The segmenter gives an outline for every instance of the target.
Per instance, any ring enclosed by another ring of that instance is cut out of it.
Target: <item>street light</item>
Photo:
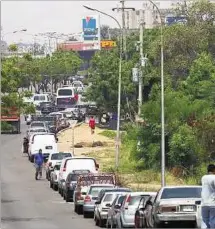
[[[118,170],[119,162],[119,157],[120,149],[119,145],[120,139],[120,120],[121,102],[121,96],[122,72],[122,49],[123,41],[122,28],[118,20],[114,17],[113,16],[99,10],[92,8],[89,7],[84,5],[83,7],[87,8],[86,9],[100,13],[113,19],[117,24],[119,28],[121,33],[120,34],[120,45],[119,60],[118,82],[118,97],[117,114],[117,127],[116,144],[116,153],[115,158],[116,162],[116,167]]]
[[[148,0],[156,9],[159,15],[161,23],[160,30],[160,40],[161,46],[160,50],[161,60],[161,183],[162,187],[166,185],[165,176],[165,122],[164,115],[165,117],[164,104],[164,49],[163,30],[163,22],[161,12],[157,5],[151,0]]]
[[[20,29],[22,30],[17,30],[5,33],[6,34],[2,34],[2,36],[1,40],[3,41],[4,37],[9,34],[12,34],[20,32],[25,32],[28,30],[26,29]]]

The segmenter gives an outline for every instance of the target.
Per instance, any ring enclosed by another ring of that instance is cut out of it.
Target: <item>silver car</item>
[[[165,224],[172,222],[189,222],[193,223],[196,227],[197,202],[201,200],[201,194],[202,186],[171,186],[169,187],[165,187],[160,190],[157,195],[153,207],[152,212],[154,220],[154,227],[161,227]]]
[[[86,196],[84,200],[83,211],[83,215],[85,219],[90,213],[92,214],[94,213],[95,203],[98,197],[99,192],[103,189],[107,189],[110,188],[110,189],[114,188],[114,185],[108,184],[93,184],[88,188]]]
[[[144,196],[149,196],[153,193],[149,192],[131,192],[133,193],[128,193],[125,198],[119,212],[116,215],[116,220],[117,228],[130,227],[134,227],[135,225],[135,214],[138,207],[139,202],[143,195]]]
[[[120,210],[123,202],[125,198],[126,194],[122,195],[124,194],[121,194],[117,195],[112,204],[109,210],[108,209],[108,213],[106,226],[108,229],[110,225],[111,228],[116,227],[117,223],[116,216],[117,214]]]
[[[95,206],[94,215],[95,225],[98,226],[102,227],[107,224],[106,223],[108,214],[108,210],[109,210],[113,202],[117,195],[126,193],[130,192],[130,190],[125,188],[118,188],[110,190],[105,190],[105,191],[101,198],[98,198],[98,201],[95,202]],[[103,191],[102,189],[101,192]]]

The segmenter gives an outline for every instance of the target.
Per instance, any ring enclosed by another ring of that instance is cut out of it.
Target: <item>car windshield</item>
[[[57,154],[52,154],[51,159],[52,160],[61,160],[67,157],[71,157],[72,156],[71,153],[55,153]]]
[[[44,129],[32,129],[28,132],[32,132],[30,133],[35,132],[48,132]]]
[[[39,95],[38,96],[34,96],[34,101],[44,101],[45,100],[45,96]]]
[[[56,171],[60,170],[61,165],[59,164],[60,165],[55,165],[54,170],[58,170]]]
[[[104,186],[106,187],[102,186],[92,186],[89,191],[89,195],[92,195],[94,197],[98,197],[99,192],[103,189],[106,188],[113,188],[113,186]]]
[[[104,198],[103,202],[111,202],[113,199],[113,194],[106,194]]]
[[[44,123],[33,123],[32,122],[31,127],[44,127]]]
[[[73,95],[73,91],[70,89],[61,89],[58,91],[58,95],[61,96],[72,96]]]
[[[201,187],[185,187],[183,188],[165,188],[162,193],[161,198],[161,199],[165,199],[180,198],[201,198]]]
[[[41,105],[39,106],[44,107],[50,106],[53,105],[49,102],[43,102],[39,104]]]
[[[131,196],[131,198],[129,204],[131,206],[138,206],[139,202],[140,202],[141,196]],[[145,197],[146,197],[146,196],[145,195]]]

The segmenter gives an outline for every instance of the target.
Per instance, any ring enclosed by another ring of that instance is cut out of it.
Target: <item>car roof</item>
[[[186,185],[182,186],[166,186],[161,189],[169,189],[182,188],[202,188],[202,186],[198,185]]]
[[[113,184],[91,184],[90,187],[101,187],[112,186],[116,186]]]
[[[157,192],[130,192],[132,193],[128,193],[127,195],[134,196],[140,196],[151,195],[149,196],[153,195],[152,196],[157,194]]]

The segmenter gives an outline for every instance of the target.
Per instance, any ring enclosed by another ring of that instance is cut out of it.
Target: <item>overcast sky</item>
[[[82,23],[82,18],[89,15],[93,15],[94,13],[82,7],[83,4],[88,6],[93,7],[117,17],[120,19],[120,13],[113,12],[111,8],[119,6],[119,1],[1,1],[1,20],[3,40],[7,41],[8,43],[19,42],[32,42],[33,40],[32,35],[26,35],[29,34],[35,34],[47,32],[55,32],[68,34],[81,32]],[[107,17],[101,15],[101,24],[106,24],[112,27],[117,27],[114,21]],[[136,9],[140,9],[143,2],[142,1],[126,1],[126,7],[135,7]],[[26,29],[29,31],[25,32],[12,34],[11,32],[15,30],[19,30],[21,29]],[[170,3],[163,1],[161,4],[161,8],[166,7]]]

